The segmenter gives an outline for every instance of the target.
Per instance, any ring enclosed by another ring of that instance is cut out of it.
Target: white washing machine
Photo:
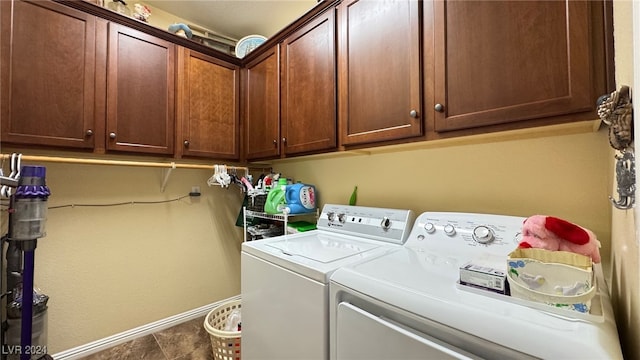
[[[263,359],[329,359],[329,277],[337,268],[382,255],[399,248],[405,242],[412,227],[414,216],[410,210],[389,209],[328,204],[324,206],[317,223],[317,230],[242,243],[241,262],[242,325],[242,360]]]
[[[338,269],[331,277],[330,290],[330,358],[342,360],[361,359],[577,359],[622,359],[622,355],[611,304],[600,266],[596,266],[598,292],[591,302],[591,311],[587,313],[561,309],[459,284],[460,267],[469,261],[481,259],[485,263],[503,263],[506,274],[506,255],[517,247],[524,218],[493,215],[457,213],[423,213],[417,218],[410,236],[403,247],[389,254]]]

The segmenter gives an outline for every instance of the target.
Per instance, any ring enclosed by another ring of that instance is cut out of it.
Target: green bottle
[[[272,188],[267,195],[267,197],[264,208],[264,212],[268,214],[280,214],[285,207],[286,203],[285,199],[287,182],[287,178],[280,178],[277,185],[272,187]]]

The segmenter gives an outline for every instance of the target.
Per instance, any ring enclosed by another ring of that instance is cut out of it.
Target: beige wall
[[[612,297],[625,358],[632,359],[640,359],[640,305],[640,260],[640,250],[638,246],[634,216],[635,210],[623,211],[613,209],[612,220],[612,248],[613,278],[611,283],[612,289]],[[631,1],[614,1],[614,22],[616,82],[618,88],[622,85],[628,85],[634,88],[633,23],[633,6]],[[614,151],[610,149],[611,169],[614,169]],[[639,59],[636,59],[636,71],[640,71]],[[636,120],[638,111],[636,109]],[[640,6],[637,2],[635,6]],[[635,21],[640,21],[637,17]]]
[[[437,148],[335,158],[321,158],[275,163],[274,169],[299,181],[317,185],[320,203],[347,203],[353,187],[358,185],[358,205],[412,209],[417,213],[428,211],[455,211],[493,213],[526,216],[536,214],[548,214],[568,219],[593,230],[602,242],[604,259],[608,259],[610,231],[610,209],[607,198],[610,186],[606,131],[588,133],[451,146]]]
[[[240,247],[243,232],[234,225],[243,199],[238,188],[222,189],[205,185],[212,171],[177,169],[172,173],[164,193],[160,192],[163,177],[161,169],[132,167],[53,164],[47,163],[47,183],[52,192],[49,207],[71,204],[100,204],[137,201],[153,201],[171,199],[187,194],[194,185],[201,186],[202,196],[194,200],[187,198],[177,202],[106,207],[82,207],[51,209],[48,214],[47,236],[39,240],[36,255],[35,283],[50,297],[48,317],[48,339],[49,353],[55,353],[240,294]],[[32,150],[23,154],[34,154]]]
[[[40,240],[36,254],[36,283],[51,297],[49,315],[49,353],[56,353],[213,302],[239,293],[239,258],[241,230],[234,225],[243,198],[238,190],[206,187],[206,179],[212,174],[199,170],[174,170],[164,193],[160,192],[162,173],[161,169],[57,164],[45,164],[47,168],[47,181],[52,190],[50,206],[162,200],[184,195],[195,185],[201,186],[203,196],[195,201],[187,199],[170,204],[51,209],[48,216],[48,236]],[[409,208],[419,213],[428,210],[484,212],[527,216],[535,213],[554,214],[592,229],[603,243],[603,257],[608,260],[611,212],[607,197],[611,190],[610,163],[606,131],[479,143],[335,158],[314,157],[275,164],[274,168],[295,179],[317,185],[321,202],[347,203],[354,185],[359,185],[359,205]]]

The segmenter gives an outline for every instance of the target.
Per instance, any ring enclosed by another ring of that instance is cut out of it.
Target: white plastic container
[[[11,221],[12,229],[11,240],[32,240],[46,236],[45,228],[47,213],[47,203],[46,199],[36,198],[31,199],[17,199],[14,203],[15,212]]]

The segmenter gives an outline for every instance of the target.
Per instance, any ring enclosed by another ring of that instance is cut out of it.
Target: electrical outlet
[[[201,195],[200,191],[200,187],[198,186],[192,186],[191,191],[189,194],[189,196],[196,197]]]

